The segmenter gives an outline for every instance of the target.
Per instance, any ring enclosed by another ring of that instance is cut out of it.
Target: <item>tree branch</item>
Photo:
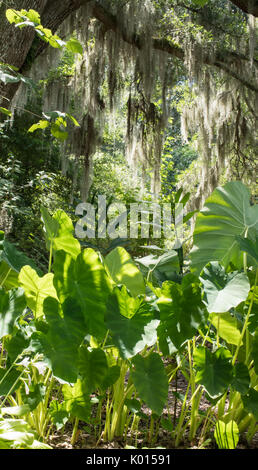
[[[229,75],[236,79],[246,87],[258,93],[258,87],[245,79],[230,68],[229,64],[238,62],[239,63],[244,59],[246,62],[246,57],[235,52],[227,51],[222,55],[221,53],[217,53],[213,59],[206,55],[202,60],[205,65],[214,66],[224,71]],[[104,24],[108,30],[120,33],[123,40],[133,45],[139,49],[141,48],[141,40],[139,36],[129,37],[125,30],[121,30],[116,17],[105,10],[102,6],[95,2],[92,12],[93,16]],[[181,60],[184,60],[185,56],[184,50],[178,46],[174,45],[166,39],[161,39],[153,38],[152,43],[153,48],[159,50],[166,52]]]
[[[251,14],[256,17],[258,17],[258,0],[230,0],[231,2],[232,3],[244,12],[247,13]]]
[[[46,27],[51,29],[54,34],[66,18],[82,6],[90,2],[90,0],[61,0],[47,0],[44,8],[41,14],[42,24]],[[258,93],[258,86],[250,82],[243,76],[239,75],[231,65],[238,64],[248,59],[244,56],[233,51],[226,51],[222,54],[219,50],[212,59],[208,54],[201,59],[203,64],[218,68],[234,78],[251,90]],[[140,50],[142,47],[142,40],[140,36],[134,35],[130,35],[127,31],[121,27],[116,16],[111,13],[96,1],[91,3],[92,9],[92,16],[102,23],[106,31],[110,30],[121,35],[122,40],[132,45]],[[152,38],[152,47],[157,50],[163,51],[182,61],[185,59],[185,53],[183,49],[164,38]],[[42,41],[38,41],[38,44],[32,45],[31,49],[32,53],[30,59],[33,61],[48,45]],[[25,56],[23,63],[18,64],[22,73],[27,66]],[[248,0],[229,0],[235,4],[246,4]],[[253,0],[253,6],[258,8],[258,0]],[[43,4],[43,0],[37,0],[38,6]],[[27,0],[28,5],[37,1]],[[252,10],[255,14],[257,10]],[[33,30],[30,34],[34,34]],[[10,93],[10,100],[12,98]],[[22,30],[20,34],[25,30]]]

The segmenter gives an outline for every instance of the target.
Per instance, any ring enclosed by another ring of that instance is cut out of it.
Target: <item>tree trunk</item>
[[[230,0],[231,2],[232,3],[243,11],[243,12],[251,14],[256,17],[258,17],[258,0]]]
[[[35,32],[33,28],[26,28],[20,29],[15,27],[7,21],[5,14],[7,7],[3,2],[0,8],[0,62],[8,64],[16,67],[20,70],[28,56],[30,50],[35,36]],[[12,3],[14,9],[18,10],[22,9],[33,9],[37,11],[41,14],[48,0],[17,0]],[[8,101],[11,101],[19,85],[19,83],[3,85],[0,81],[0,102],[4,107],[8,107]]]

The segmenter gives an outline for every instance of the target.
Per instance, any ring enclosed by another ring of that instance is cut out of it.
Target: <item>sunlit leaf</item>
[[[66,46],[67,50],[72,51],[70,52],[82,54],[83,53],[83,49],[82,45],[77,39],[73,38],[71,38],[66,44]]]
[[[43,305],[44,299],[48,297],[48,296],[52,297],[57,298],[55,289],[53,283],[53,274],[51,273],[46,274],[42,277],[39,277],[35,271],[29,266],[24,266],[21,270],[19,276],[19,280],[20,286],[24,289],[28,307],[32,310],[36,319],[43,315]]]
[[[106,326],[104,322],[104,318],[106,310],[106,301],[111,291],[111,284],[103,265],[97,252],[90,248],[88,248],[78,255],[75,261],[71,256],[63,251],[57,251],[53,265],[54,275],[54,284],[59,298],[62,303],[67,297],[72,297],[78,301],[82,310],[86,322],[88,326],[88,332],[95,337],[104,337],[106,330]]]
[[[230,344],[238,345],[240,339],[241,333],[238,327],[237,319],[228,312],[225,313],[217,314],[211,314],[209,318],[211,322],[216,328],[219,336]]]
[[[238,443],[239,439],[239,430],[236,422],[234,421],[230,421],[226,423],[220,420],[216,423],[215,429],[214,436],[219,449],[235,449]]]
[[[0,112],[10,117],[12,116],[12,112],[9,110],[5,108],[1,107],[0,108]]]
[[[145,294],[145,285],[144,281],[143,276],[135,264],[128,252],[122,247],[117,247],[108,254],[105,258],[105,264],[107,271],[114,283],[119,284],[124,284],[134,297],[141,294]]]
[[[46,128],[50,125],[48,121],[45,120],[41,120],[37,123],[32,125],[28,130],[28,132],[32,133],[39,129],[41,129],[41,130]]]
[[[78,379],[76,383],[72,386],[67,384],[63,385],[62,390],[64,397],[65,406],[67,410],[71,416],[76,417],[82,420],[87,422],[89,418],[91,408],[90,397],[87,386],[86,386],[85,382],[80,379]]]

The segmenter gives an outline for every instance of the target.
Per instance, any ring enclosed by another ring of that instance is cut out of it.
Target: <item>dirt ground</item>
[[[71,423],[67,423],[62,432],[56,432],[50,436],[48,443],[55,449],[124,449],[128,446],[132,446],[138,449],[147,448],[158,448],[171,449],[175,448],[174,442],[169,431],[167,431],[160,426],[159,427],[155,440],[152,444],[148,442],[146,434],[146,422],[140,422],[139,425],[137,436],[128,434],[126,438],[122,439],[116,439],[111,442],[106,442],[101,438],[96,442],[93,433],[89,433],[89,429],[85,430],[85,424],[80,422],[77,434],[77,440],[73,447],[71,444],[72,428]],[[189,444],[186,431],[183,441],[179,444],[178,449],[218,449],[217,444],[212,434],[203,446],[198,435],[194,442]],[[245,435],[241,436],[236,449],[258,449],[258,432],[256,434],[249,445],[245,439]],[[173,417],[175,409],[175,397],[172,389],[169,394],[168,405],[164,412],[164,416]],[[177,380],[177,393],[185,393],[187,385],[183,376],[179,376]],[[210,405],[203,393],[200,405],[199,410],[205,414]],[[180,412],[180,406],[177,401],[177,417]],[[144,409],[145,414],[150,414],[150,410]]]

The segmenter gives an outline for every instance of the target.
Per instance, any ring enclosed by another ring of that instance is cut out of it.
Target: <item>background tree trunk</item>
[[[4,2],[0,7],[0,62],[8,64],[16,67],[20,70],[27,58],[35,36],[35,32],[33,28],[26,28],[20,29],[15,27],[7,21],[5,14],[7,8]],[[33,9],[37,11],[41,14],[48,1],[46,0],[17,0],[13,2],[13,8],[17,10],[24,9]],[[11,84],[3,85],[0,81],[0,102],[3,106],[8,107],[8,100],[11,101],[19,85],[20,84]]]
[[[258,0],[230,0],[233,4],[242,10],[243,12],[251,14],[256,17],[258,17]]]

